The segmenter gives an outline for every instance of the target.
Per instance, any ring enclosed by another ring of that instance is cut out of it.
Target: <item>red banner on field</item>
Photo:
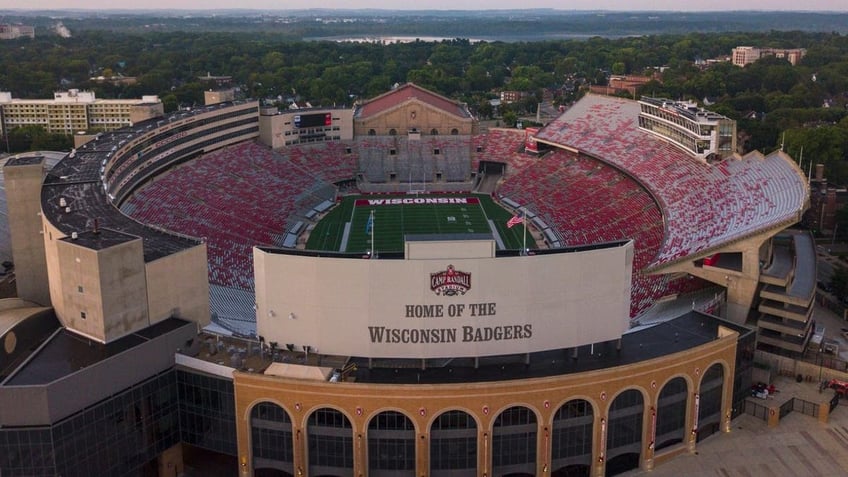
[[[479,204],[479,199],[475,197],[440,197],[420,198],[397,197],[393,198],[356,199],[355,203],[355,207],[391,205],[428,205],[426,204],[443,205],[449,204],[456,205],[460,205],[464,204],[475,205]]]

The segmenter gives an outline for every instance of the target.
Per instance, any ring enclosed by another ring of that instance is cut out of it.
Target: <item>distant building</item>
[[[804,224],[811,229],[823,234],[830,235],[835,234],[837,227],[837,214],[848,202],[848,189],[844,186],[829,182],[825,176],[825,164],[815,164],[814,173],[810,178],[810,207],[804,215]]]
[[[137,83],[137,78],[134,76],[130,76],[114,75],[107,77],[103,76],[93,77],[90,78],[90,81],[99,84],[110,84],[114,86],[133,85]]]
[[[197,77],[197,79],[203,83],[207,87],[218,87],[218,88],[231,86],[232,80],[232,76],[221,76],[211,75],[211,73],[207,72],[207,75]]]
[[[11,40],[25,37],[34,38],[35,34],[33,26],[16,24],[0,24],[0,40]]]
[[[206,76],[198,76],[197,78],[203,85],[205,89],[204,94],[204,104],[209,105],[232,101],[235,101],[236,92],[236,88],[232,86],[232,76],[217,76],[207,72]]]
[[[106,131],[130,126],[137,122],[163,115],[164,111],[162,101],[155,95],[144,96],[140,99],[96,99],[94,92],[72,89],[65,92],[55,92],[53,99],[21,99],[13,98],[11,92],[0,92],[0,133],[4,133],[7,129],[30,125],[41,125],[50,133],[70,134],[91,129]]]
[[[636,75],[624,76],[611,76],[606,86],[596,85],[589,87],[593,93],[611,95],[626,92],[632,96],[636,94],[636,89],[652,80],[661,80],[659,74],[652,76],[640,76]]]
[[[211,89],[204,92],[204,104],[208,106],[209,105],[232,101],[235,101],[235,88],[222,88],[220,89]]]
[[[741,67],[754,62],[766,56],[774,56],[780,58],[785,58],[790,64],[795,65],[806,55],[806,49],[799,48],[793,49],[761,48],[749,46],[739,46],[732,50],[732,58],[733,64]]]
[[[520,101],[524,97],[528,94],[520,91],[500,91],[500,97],[502,104],[508,104]]]
[[[640,101],[639,128],[662,137],[691,154],[703,160],[715,157],[723,158],[733,154],[736,146],[736,122],[724,116],[698,107],[695,103],[676,101],[660,98],[643,97]]]

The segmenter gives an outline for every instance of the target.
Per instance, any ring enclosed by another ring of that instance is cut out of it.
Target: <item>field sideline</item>
[[[523,237],[523,224],[508,229],[506,223],[514,215],[495,203],[490,196],[483,194],[453,194],[429,195],[378,195],[345,197],[313,229],[307,243],[307,250],[354,252],[368,252],[371,248],[371,237],[368,224],[372,210],[374,215],[373,226],[376,252],[403,252],[403,237],[407,234],[493,233],[488,221],[493,224],[506,249],[521,249]],[[347,245],[342,249],[346,225],[348,229]]]

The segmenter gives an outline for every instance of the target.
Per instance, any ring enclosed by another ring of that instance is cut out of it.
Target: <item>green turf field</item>
[[[506,249],[521,249],[523,237],[523,225],[517,225],[508,230],[506,223],[513,214],[494,203],[488,195],[464,194],[460,195],[398,195],[356,196],[346,197],[315,226],[307,242],[307,249],[349,252],[368,252],[371,248],[371,234],[367,232],[369,217],[373,209],[374,216],[373,226],[376,252],[403,252],[403,236],[410,234],[492,233],[488,220],[492,221],[504,244]],[[346,246],[342,249],[345,227],[350,223]],[[432,202],[435,198],[439,203],[408,203],[413,202]]]

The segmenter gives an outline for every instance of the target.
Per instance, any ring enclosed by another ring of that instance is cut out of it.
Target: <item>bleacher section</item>
[[[633,316],[646,308],[656,299],[669,293],[667,278],[641,275],[641,271],[657,253],[663,237],[662,213],[651,197],[638,183],[616,169],[596,160],[562,150],[555,150],[539,159],[504,181],[496,194],[504,203],[527,207],[535,217],[531,218],[536,227],[542,229],[547,226],[553,228],[562,242],[554,246],[565,246],[612,241],[622,239],[633,239],[635,243],[634,269],[631,310]]]
[[[227,330],[245,336],[255,335],[256,321],[254,308],[255,300],[254,291],[242,290],[210,284],[210,303],[211,321],[221,326]]]
[[[359,165],[358,172],[361,178],[368,183],[377,184],[394,183],[419,184],[439,190],[446,190],[442,185],[428,186],[428,184],[463,183],[467,189],[471,179],[471,158],[472,138],[468,136],[422,136],[418,139],[411,139],[406,136],[368,136],[358,139],[357,146],[359,153]]]
[[[519,172],[536,161],[536,155],[524,153],[524,130],[491,128],[488,133],[474,136],[473,139],[472,170],[478,170],[480,161],[491,161],[508,164],[504,176],[508,177]]]
[[[322,179],[314,176],[290,160],[255,142],[249,141],[212,152],[158,177],[156,181],[140,189],[122,205],[122,211],[140,221],[204,239],[208,248],[210,284],[253,291],[252,247],[256,245],[283,246],[287,229],[296,226],[297,218],[322,204],[335,199],[335,189]]]
[[[286,158],[293,164],[309,174],[329,183],[334,183],[351,179],[355,177],[359,161],[358,150],[353,142],[340,141],[291,146],[278,151],[280,155]]]
[[[657,255],[649,265],[649,269],[655,269],[696,254],[701,254],[766,230],[785,226],[798,221],[809,195],[805,177],[791,159],[779,151],[766,156],[751,154],[743,158],[732,158],[713,165],[692,158],[682,151],[649,134],[639,131],[637,123],[639,108],[638,102],[613,97],[589,95],[539,132],[535,138],[543,143],[570,147],[599,160],[609,162],[642,182],[659,201],[665,216],[665,239]]]

